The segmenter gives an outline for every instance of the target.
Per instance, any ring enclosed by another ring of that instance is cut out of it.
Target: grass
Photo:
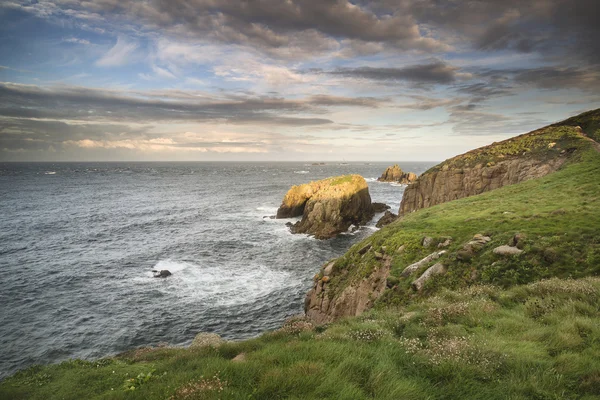
[[[386,290],[373,309],[359,317],[343,319],[322,327],[299,321],[251,340],[226,343],[218,347],[182,348],[144,348],[93,362],[75,360],[54,365],[32,367],[0,382],[0,398],[5,399],[438,399],[600,399],[600,193],[600,154],[589,147],[579,147],[565,167],[545,177],[429,208],[408,215],[372,235],[336,260],[329,284],[332,295],[368,275],[379,262],[374,252],[386,253],[392,260],[393,288]],[[404,268],[434,251],[450,236],[453,240],[439,260],[449,268],[447,274],[433,278],[419,294],[409,286],[422,270],[406,278],[399,276]],[[492,248],[508,243],[519,232],[522,255],[507,257],[494,254]],[[464,246],[476,233],[490,236],[491,241],[478,250],[465,253]],[[362,256],[359,252],[368,242],[373,248]],[[423,237],[433,238],[429,247],[423,247]]]
[[[277,399],[434,399],[459,398],[504,399],[594,399],[600,394],[600,278],[590,277],[579,279],[552,279],[505,289],[489,285],[474,285],[462,291],[442,290],[436,295],[403,307],[371,311],[358,318],[346,319],[325,327],[305,330],[284,330],[265,334],[258,339],[198,349],[161,348],[133,351],[117,357],[92,362],[72,361],[52,366],[34,367],[18,373],[0,384],[0,397],[15,399]],[[241,353],[247,354],[244,362],[233,362],[232,358]],[[127,386],[132,378],[137,382],[133,391]]]

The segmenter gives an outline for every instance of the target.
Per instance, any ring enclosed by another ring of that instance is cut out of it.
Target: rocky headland
[[[533,238],[516,240],[527,236],[517,232],[538,214],[513,223],[515,200],[508,204],[506,198],[515,194],[492,196],[496,201],[482,199],[477,207],[472,205],[476,200],[460,203],[471,215],[452,209],[452,223],[432,235],[426,234],[431,224],[445,224],[444,212],[408,215],[420,209],[476,195],[549,175],[564,166],[579,162],[582,153],[599,146],[592,138],[596,131],[586,134],[580,126],[557,124],[462,154],[437,165],[422,175],[405,189],[398,218],[388,211],[378,226],[392,224],[355,246],[343,256],[324,265],[314,279],[314,283],[305,300],[305,314],[317,323],[328,323],[343,317],[356,316],[370,308],[384,296],[406,300],[430,294],[436,286],[430,283],[449,279],[453,285],[471,285],[484,277],[489,282],[506,284],[514,272],[516,258],[520,257],[519,265],[528,265],[523,274],[539,267],[540,262],[550,265],[560,259],[555,248],[563,243],[539,245],[532,244]],[[534,194],[540,187],[532,185],[526,197],[519,201],[527,201],[531,198],[546,199],[546,192]],[[554,224],[568,212],[562,209],[547,211]],[[503,228],[495,227],[491,221],[500,218],[508,221]],[[552,205],[556,198],[556,192],[548,198]],[[478,212],[489,216],[481,221]],[[519,207],[520,212],[525,212],[530,206]],[[600,114],[598,110],[591,115],[595,117]],[[382,177],[390,176],[387,170]],[[535,240],[548,242],[541,237]],[[516,230],[507,229],[510,224]],[[415,226],[417,231],[409,233]],[[508,275],[501,273],[505,268]]]
[[[319,239],[326,239],[331,238],[342,232],[346,231],[353,225],[357,227],[366,223],[373,217],[374,213],[367,183],[361,175],[347,175],[326,179],[292,187],[286,194],[277,212],[276,218],[290,218],[302,216],[302,220],[291,226],[292,233],[304,233],[313,235]]]
[[[378,181],[383,182],[393,182],[403,184],[411,184],[417,180],[417,175],[411,172],[404,172],[396,163],[395,165],[388,167],[384,172],[378,179]]]
[[[529,133],[473,150],[445,161],[422,174],[413,184],[406,188],[399,211],[401,215],[442,203],[479,194],[505,186],[515,184],[544,176],[559,169],[575,150],[569,135],[561,135],[568,132],[576,136],[582,134],[579,127],[562,126],[559,128],[547,127]]]

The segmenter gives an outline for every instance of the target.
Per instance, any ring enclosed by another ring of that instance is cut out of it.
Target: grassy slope
[[[412,279],[400,280],[395,290],[388,290],[375,309],[363,316],[307,331],[291,326],[253,340],[200,349],[146,349],[95,362],[72,361],[52,366],[37,366],[19,373],[0,384],[0,398],[62,399],[99,398],[163,399],[168,398],[244,399],[309,398],[354,399],[370,398],[437,399],[447,398],[518,399],[600,398],[600,277],[600,245],[600,155],[590,148],[576,152],[576,159],[556,174],[415,212],[368,238],[378,251],[383,245],[393,258],[392,274],[397,276],[404,267],[433,251],[419,245],[424,235],[439,241],[449,235],[455,240],[442,260],[450,267],[447,275],[432,280],[418,296],[408,288]],[[375,261],[369,254],[359,260],[357,252],[363,242],[338,259],[335,268],[350,268],[353,278],[369,272]],[[456,259],[456,252],[476,233],[490,234],[493,241],[468,261]],[[491,249],[506,242],[517,232],[527,234],[522,256],[502,258],[491,253]],[[231,359],[244,351],[247,360],[235,363]],[[131,383],[126,380],[153,371]],[[406,245],[403,254],[394,252],[401,245]],[[137,389],[125,392],[125,382]],[[472,282],[472,271],[478,271],[479,277]]]

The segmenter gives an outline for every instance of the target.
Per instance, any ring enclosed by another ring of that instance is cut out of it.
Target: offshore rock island
[[[391,182],[409,185],[417,180],[417,174],[410,172],[405,172],[400,168],[398,164],[388,167],[384,172],[377,180],[381,182]]]
[[[367,183],[361,175],[348,175],[344,176],[334,177],[297,186],[293,186],[286,194],[277,212],[277,218],[290,218],[302,216],[302,219],[291,227],[292,233],[304,233],[313,235],[318,239],[326,239],[331,238],[342,232],[346,231],[353,226],[357,227],[366,223],[373,217],[374,213]]]

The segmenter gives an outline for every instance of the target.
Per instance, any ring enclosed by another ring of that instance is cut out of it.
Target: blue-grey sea
[[[313,276],[324,262],[342,254],[353,244],[374,232],[376,220],[356,232],[325,241],[290,233],[283,220],[271,219],[289,186],[332,176],[357,172],[368,180],[372,200],[388,204],[397,213],[404,187],[375,181],[390,163],[330,163],[324,166],[305,163],[0,163],[0,378],[33,364],[58,362],[70,358],[98,358],[141,346],[166,342],[172,345],[188,345],[198,332],[215,332],[232,341],[252,337],[279,326],[286,317],[302,312],[303,301]],[[420,174],[435,163],[399,163],[404,170]],[[173,275],[166,279],[153,278],[151,269],[169,269]]]

